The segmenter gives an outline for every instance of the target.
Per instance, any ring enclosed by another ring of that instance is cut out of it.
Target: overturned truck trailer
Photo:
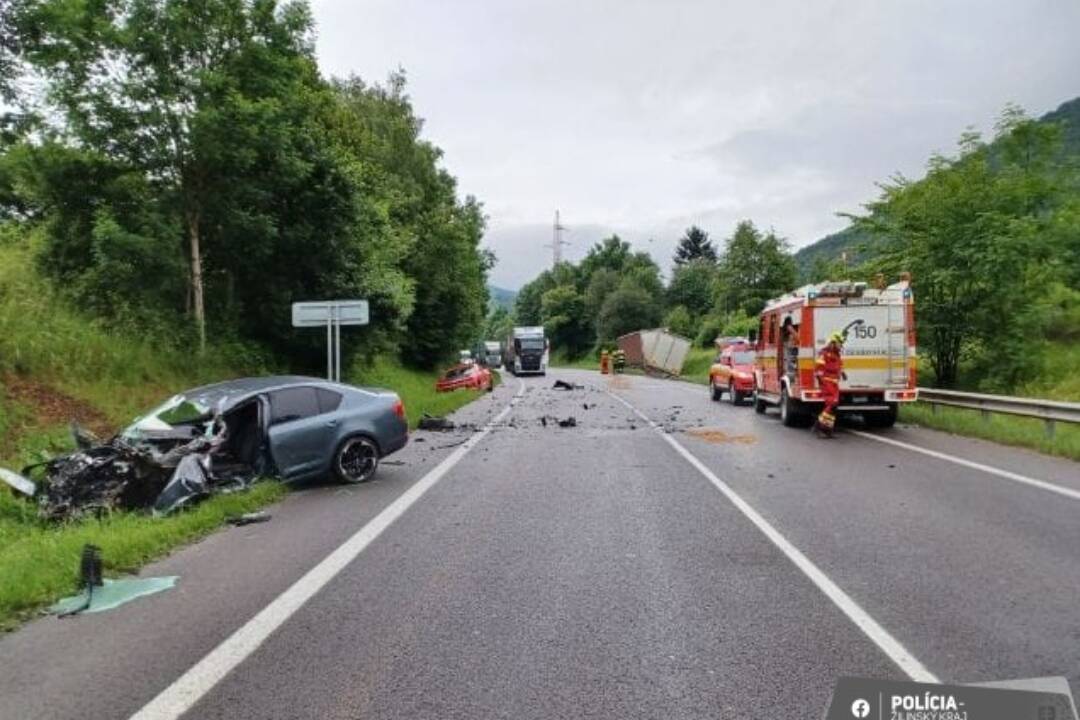
[[[671,333],[663,329],[652,329],[629,333],[618,338],[618,346],[625,354],[628,365],[642,368],[649,372],[675,376],[680,375],[692,342],[688,339]]]

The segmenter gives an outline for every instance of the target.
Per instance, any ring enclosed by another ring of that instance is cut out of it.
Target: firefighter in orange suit
[[[838,332],[831,335],[827,344],[820,353],[816,361],[815,373],[824,401],[824,406],[815,425],[815,429],[818,433],[831,438],[835,424],[835,409],[839,403],[840,397],[840,379],[847,379],[843,369],[841,350],[844,340],[844,335]]]

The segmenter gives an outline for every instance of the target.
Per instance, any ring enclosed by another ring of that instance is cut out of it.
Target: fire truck
[[[863,282],[830,282],[808,285],[768,302],[762,312],[755,340],[756,355],[754,408],[760,415],[771,405],[778,407],[784,426],[809,426],[824,402],[814,374],[816,358],[832,334],[838,331],[846,336],[842,352],[844,371],[848,378],[842,381],[839,414],[859,414],[869,426],[888,427],[895,423],[899,404],[917,400],[914,298],[907,278],[886,287],[872,288]]]

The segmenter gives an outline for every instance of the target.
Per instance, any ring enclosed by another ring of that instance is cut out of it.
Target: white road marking
[[[626,400],[612,392],[608,391],[610,395],[623,404],[647,423],[674,449],[718,489],[741,512],[861,630],[873,642],[915,682],[941,683],[939,679],[903,646],[897,639],[875,620],[854,600],[751,506],[680,443],[647,416]]]
[[[981,471],[1064,496],[1076,500],[1080,500],[1080,491],[991,466],[968,460],[937,451],[921,447],[886,437],[849,428],[846,432],[862,437],[891,445]]]
[[[488,423],[341,545],[147,704],[132,716],[132,720],[168,720],[177,718],[190,709],[231,671],[258,649],[266,639],[355,559],[384,531],[443,477],[500,422],[510,413],[515,402],[523,396],[525,385],[520,381],[512,402]]]

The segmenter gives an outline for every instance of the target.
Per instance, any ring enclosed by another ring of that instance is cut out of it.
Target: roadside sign
[[[341,325],[367,325],[369,321],[369,305],[367,300],[337,300],[333,301],[298,302],[292,304],[292,323],[294,327],[323,327],[329,322],[335,322]]]
[[[345,325],[367,325],[369,321],[369,304],[367,300],[329,300],[325,301],[301,302],[292,304],[292,326],[297,327],[325,327],[327,334],[327,379],[340,382],[341,372],[340,349],[340,326]]]

